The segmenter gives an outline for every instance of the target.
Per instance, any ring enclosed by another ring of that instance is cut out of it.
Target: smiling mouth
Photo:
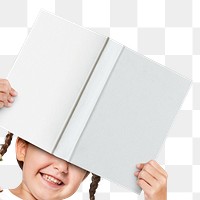
[[[61,186],[61,185],[65,185],[64,184],[61,180],[57,179],[56,178],[46,174],[42,173],[40,173],[43,179],[50,183]]]

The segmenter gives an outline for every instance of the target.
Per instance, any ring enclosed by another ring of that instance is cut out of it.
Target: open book
[[[191,84],[190,80],[111,39],[68,21],[51,13],[41,10],[7,78],[10,82],[12,87],[18,92],[15,102],[11,108],[4,108],[0,110],[0,126],[41,148],[63,159],[127,188],[139,194],[142,189],[137,186],[134,174],[137,163],[145,162],[155,158],[165,138]]]

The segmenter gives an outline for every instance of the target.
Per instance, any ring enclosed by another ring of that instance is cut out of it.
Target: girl
[[[89,172],[74,165],[66,161],[52,155],[20,138],[17,138],[16,143],[16,156],[18,163],[22,170],[22,182],[16,189],[4,190],[0,193],[0,200],[12,199],[21,200],[19,199],[38,200],[61,200],[69,197],[76,192],[82,181],[88,176]],[[167,200],[167,174],[164,169],[161,168],[159,164],[154,161],[150,161],[147,163],[139,164],[137,165],[138,171],[133,174],[138,178],[137,184],[144,190],[145,200]],[[10,107],[14,101],[14,97],[18,94],[10,85],[6,79],[0,79],[0,108],[4,107]],[[93,174],[89,190],[90,200],[94,200],[95,199],[94,195],[100,179],[98,175]],[[11,142],[13,134],[9,132],[6,136],[5,143],[0,150],[0,159],[6,153],[7,149]]]

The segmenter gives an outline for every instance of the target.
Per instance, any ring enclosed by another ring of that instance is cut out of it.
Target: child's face
[[[16,147],[17,159],[24,162],[23,167],[23,177],[22,186],[26,192],[28,192],[37,199],[42,200],[58,200],[66,198],[70,196],[77,191],[80,184],[84,178],[87,172],[84,170],[74,165],[52,155],[42,150],[31,144],[29,144],[19,138],[16,143]]]

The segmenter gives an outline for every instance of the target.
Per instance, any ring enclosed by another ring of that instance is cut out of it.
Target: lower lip
[[[63,185],[64,184],[60,185],[50,182],[43,178],[43,176],[40,172],[40,174],[42,181],[45,185],[46,186],[51,189],[56,189],[54,190],[59,189],[63,186]]]

